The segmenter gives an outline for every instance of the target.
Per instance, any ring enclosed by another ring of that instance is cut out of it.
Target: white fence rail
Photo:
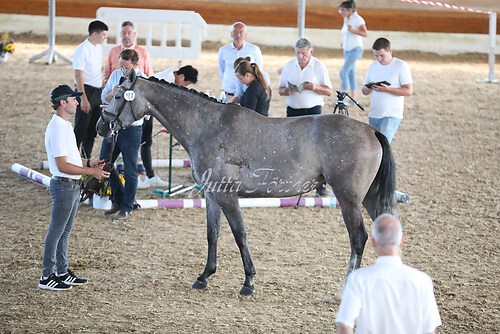
[[[207,24],[200,14],[193,11],[184,11],[162,10],[107,7],[100,7],[97,11],[96,18],[107,23],[115,22],[116,32],[109,31],[107,36],[116,38],[116,43],[120,43],[120,36],[121,24],[124,20],[133,22],[139,39],[145,38],[145,46],[153,58],[190,59],[196,59],[200,55],[203,39],[207,31]],[[118,44],[105,44],[105,50],[108,50]]]

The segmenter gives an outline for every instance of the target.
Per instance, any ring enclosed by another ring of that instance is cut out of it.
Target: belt
[[[82,180],[80,179],[75,179],[64,177],[56,176],[51,177],[55,180],[63,182],[67,182],[76,184],[81,185]]]
[[[225,92],[226,95],[234,96],[236,94],[234,93]]]

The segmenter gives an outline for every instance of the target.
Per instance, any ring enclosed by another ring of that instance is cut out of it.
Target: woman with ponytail
[[[362,57],[363,47],[362,37],[367,37],[368,34],[365,21],[356,11],[354,0],[342,2],[339,7],[339,14],[344,18],[342,30],[343,40],[342,47],[344,51],[344,63],[340,71],[341,87],[342,91],[348,92],[354,99],[357,87],[355,68],[356,61]]]
[[[259,67],[256,63],[252,63],[248,61],[241,61],[235,68],[235,74],[240,81],[248,87],[239,101],[241,106],[251,109],[264,116],[268,116],[269,107],[271,98],[271,90],[268,83]]]

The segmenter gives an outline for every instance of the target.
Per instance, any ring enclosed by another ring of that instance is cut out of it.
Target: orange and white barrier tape
[[[450,4],[440,2],[436,1],[413,0],[399,0],[402,2],[413,3],[422,5],[431,6],[450,9],[463,11],[475,13],[489,14],[491,11],[485,11],[477,9],[462,6],[458,6]]]

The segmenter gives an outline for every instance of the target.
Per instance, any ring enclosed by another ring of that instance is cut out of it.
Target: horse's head
[[[137,75],[134,70],[132,70],[125,81],[121,84],[107,107],[102,112],[97,124],[97,130],[100,135],[106,138],[110,136],[112,132],[116,132],[120,130],[129,127],[134,122],[140,119],[144,116],[144,109],[141,107],[145,105],[143,99],[142,94],[137,94],[134,90],[136,87]]]

